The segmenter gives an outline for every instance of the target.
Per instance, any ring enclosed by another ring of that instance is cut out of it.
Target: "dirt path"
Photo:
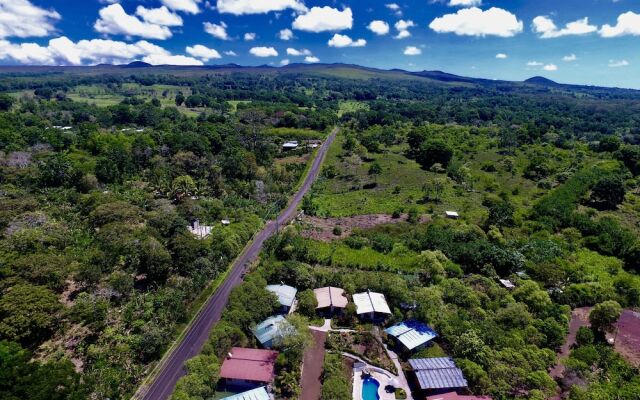
[[[327,242],[346,237],[352,233],[354,229],[369,229],[379,225],[400,223],[407,221],[407,214],[403,214],[398,218],[394,218],[390,215],[386,214],[367,214],[348,217],[330,218],[311,217],[305,216],[301,221],[305,229],[301,232],[301,236]],[[339,236],[334,234],[333,229],[337,226],[341,227],[342,232]],[[421,222],[428,222],[431,218],[428,216],[421,216]]]
[[[640,366],[640,312],[627,309],[623,311],[620,318],[617,323],[617,336],[615,339],[615,350],[634,366]]]
[[[571,314],[571,319],[569,325],[569,331],[565,341],[557,355],[557,364],[551,369],[550,374],[552,377],[557,379],[562,377],[564,373],[564,365],[560,362],[564,359],[569,356],[571,349],[576,342],[576,335],[580,327],[589,326],[588,317],[592,307],[581,307],[573,310]]]
[[[321,376],[323,368],[324,355],[325,351],[326,332],[311,330],[314,340],[314,345],[306,349],[303,359],[303,366],[301,384],[302,389],[300,399],[303,400],[319,400],[321,393]]]

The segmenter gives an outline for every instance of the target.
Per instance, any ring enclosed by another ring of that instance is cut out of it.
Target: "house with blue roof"
[[[292,333],[295,328],[281,315],[277,315],[269,318],[257,325],[253,330],[254,335],[264,348],[270,349],[275,344],[283,338]]]
[[[385,332],[389,335],[395,338],[398,343],[403,345],[408,351],[414,351],[427,345],[438,336],[437,333],[424,323],[413,320],[402,322],[385,329]]]
[[[410,359],[409,363],[412,368],[415,377],[420,390],[432,392],[448,389],[452,390],[465,388],[469,385],[464,377],[462,370],[458,368],[452,358],[448,357],[438,357],[436,358],[430,358]]]
[[[263,386],[251,390],[230,396],[223,399],[224,400],[272,400],[272,398],[269,394],[266,388]]]

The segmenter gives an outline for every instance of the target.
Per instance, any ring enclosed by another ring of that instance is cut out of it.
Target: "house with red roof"
[[[221,366],[220,375],[222,385],[229,387],[252,387],[268,385],[273,381],[275,374],[274,372],[276,360],[279,354],[278,351],[233,347]]]

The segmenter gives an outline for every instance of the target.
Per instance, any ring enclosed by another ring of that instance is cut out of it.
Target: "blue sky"
[[[498,79],[521,80],[536,75],[542,75],[560,82],[640,88],[640,0],[370,0],[314,1],[302,0],[0,0],[0,64],[90,65],[103,62],[122,63],[139,59],[155,64],[205,64],[280,65],[297,62],[350,63],[381,68],[399,68],[411,70],[440,70],[463,75]]]

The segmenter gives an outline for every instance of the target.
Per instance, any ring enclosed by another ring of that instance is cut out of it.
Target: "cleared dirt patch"
[[[301,222],[304,228],[300,235],[305,237],[326,242],[350,236],[354,229],[369,229],[381,225],[406,222],[408,215],[404,214],[397,218],[387,214],[368,214],[348,217],[328,218],[312,217],[304,216]],[[424,223],[430,221],[430,217],[425,215],[420,218],[420,222]],[[333,231],[336,226],[341,229],[341,235],[335,235]]]
[[[323,367],[326,337],[327,333],[313,330],[312,333],[314,340],[314,344],[305,350],[303,361],[303,367],[301,385],[302,390],[300,400],[319,400],[321,393],[321,378]]]
[[[640,366],[640,312],[629,310],[624,310],[622,313],[620,318],[617,323],[618,332],[615,341],[615,350],[636,367]]]

